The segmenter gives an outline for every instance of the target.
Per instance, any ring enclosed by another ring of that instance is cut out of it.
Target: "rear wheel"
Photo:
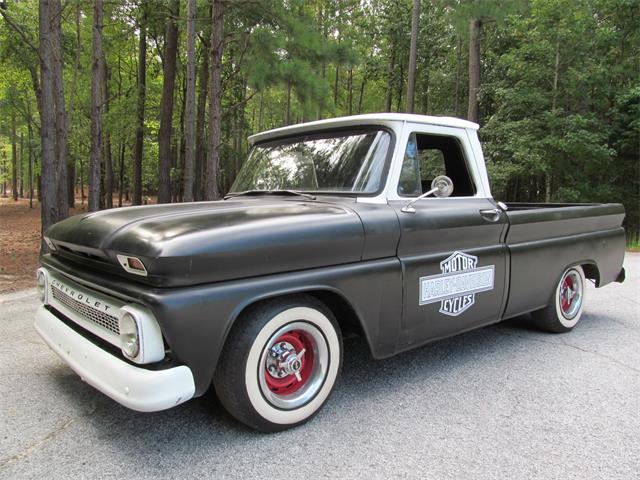
[[[567,269],[561,277],[559,282],[556,287],[552,298],[548,306],[542,309],[532,313],[533,318],[541,328],[556,333],[563,333],[571,330],[576,326],[580,319],[583,311],[585,291],[585,278],[583,269],[579,266],[575,266]]]
[[[304,423],[314,416],[324,404],[332,391],[340,370],[342,358],[342,341],[339,328],[331,312],[313,297],[300,296],[293,298],[269,302],[249,310],[238,320],[223,349],[214,380],[216,391],[223,405],[236,418],[247,425],[262,431],[270,432],[282,430]]]

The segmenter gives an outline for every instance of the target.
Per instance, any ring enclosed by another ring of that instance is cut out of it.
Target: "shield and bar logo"
[[[478,257],[461,252],[456,251],[440,263],[441,274],[433,275],[420,278],[420,299],[419,304],[423,305],[440,302],[440,313],[451,316],[458,316],[475,304],[475,294],[494,289],[494,265],[478,267]]]

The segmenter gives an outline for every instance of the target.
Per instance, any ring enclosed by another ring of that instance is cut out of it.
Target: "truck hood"
[[[260,197],[208,202],[132,207],[109,210],[74,216],[52,226],[45,235],[57,246],[56,256],[106,270],[158,286],[180,286],[220,281],[355,262],[361,260],[364,243],[363,224],[354,211],[344,206],[316,201],[302,201],[298,199],[275,199]],[[125,273],[117,259],[118,253],[138,257],[145,265],[148,275],[143,277]]]

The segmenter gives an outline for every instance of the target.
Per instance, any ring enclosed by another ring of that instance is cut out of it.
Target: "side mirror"
[[[435,178],[434,179],[431,184],[431,191],[435,196],[443,198],[449,197],[453,192],[453,188],[454,188],[452,180],[447,176],[443,175]],[[425,195],[429,195],[428,191]]]
[[[431,184],[431,189],[411,201],[401,209],[402,212],[409,213],[415,213],[415,209],[413,206],[417,201],[426,197],[432,194],[440,198],[445,198],[450,196],[453,192],[453,181],[448,177],[444,175],[434,178]]]

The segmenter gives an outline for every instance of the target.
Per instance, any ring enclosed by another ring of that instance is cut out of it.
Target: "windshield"
[[[293,190],[319,192],[338,192],[373,193],[379,190],[382,185],[387,154],[390,141],[390,133],[381,130],[355,132],[337,132],[309,135],[264,143],[254,146],[231,188],[230,193],[252,190]]]

